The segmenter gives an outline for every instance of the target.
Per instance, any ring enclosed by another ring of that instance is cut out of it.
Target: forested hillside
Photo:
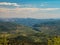
[[[60,21],[58,19],[57,21],[53,21],[45,22],[38,24],[33,25],[33,29],[37,30],[35,31],[40,31],[46,34],[53,35],[54,36],[55,35],[59,35],[60,37]]]
[[[60,21],[59,20],[55,20],[51,21],[52,20],[49,21],[45,20],[45,22],[37,23],[30,27],[30,26],[23,25],[19,23],[12,21],[14,22],[6,21],[0,21],[0,45],[60,45]],[[40,21],[39,20],[39,22],[40,22]]]

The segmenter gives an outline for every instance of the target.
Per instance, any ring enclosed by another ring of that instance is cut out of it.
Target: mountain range
[[[46,34],[51,35],[51,34],[54,35],[60,35],[59,31],[60,33],[60,19],[39,19],[27,18],[3,18],[5,19],[0,19],[0,31],[6,31],[4,32],[9,31],[13,31],[14,29],[14,31],[18,29],[19,30],[23,32],[27,32],[25,33],[31,32],[29,33],[34,32],[42,32]],[[17,28],[18,25],[19,28]],[[23,26],[23,27],[22,28],[22,26]]]

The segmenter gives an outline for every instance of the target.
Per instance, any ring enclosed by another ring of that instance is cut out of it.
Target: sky
[[[0,18],[31,18],[44,19],[49,19],[54,18],[52,19],[56,18],[60,18],[60,0],[0,0]]]

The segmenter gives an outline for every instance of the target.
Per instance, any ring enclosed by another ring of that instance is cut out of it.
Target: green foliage
[[[40,24],[38,25],[36,24],[34,28],[28,27],[28,26],[20,25],[20,24],[17,24],[12,22],[0,22],[0,45],[60,45],[60,33],[59,32],[60,32],[59,28],[60,29],[59,26],[60,26],[59,24],[53,23],[50,22],[50,23],[43,23],[43,24]],[[37,25],[37,27],[36,26]],[[38,29],[36,30],[36,29]],[[38,31],[37,31],[38,30]]]

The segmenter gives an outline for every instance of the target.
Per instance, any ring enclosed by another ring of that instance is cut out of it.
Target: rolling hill
[[[21,45],[48,45],[52,43],[52,45],[56,44],[55,43],[56,41],[58,45],[60,45],[60,19],[18,19],[14,18],[12,19],[0,19],[0,44],[6,44],[10,43],[12,45],[18,45],[16,44]]]
[[[30,27],[22,25],[12,22],[0,22],[0,33],[4,33],[2,32],[9,33],[7,32],[12,33],[16,33],[29,34],[36,33],[38,31],[36,31]]]

